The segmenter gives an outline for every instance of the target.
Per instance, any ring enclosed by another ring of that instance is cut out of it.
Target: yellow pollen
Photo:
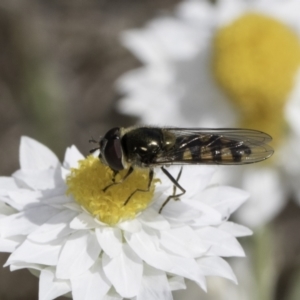
[[[132,174],[122,183],[112,186],[103,193],[103,189],[112,183],[113,175],[113,171],[108,167],[101,163],[99,159],[93,156],[88,156],[86,159],[79,161],[79,166],[77,169],[73,168],[66,181],[68,187],[67,194],[71,194],[79,204],[85,208],[89,213],[101,221],[110,225],[114,225],[121,221],[132,219],[141,211],[145,209],[152,200],[156,183],[158,179],[153,179],[149,192],[136,192],[130,199],[128,203],[124,205],[129,196],[137,189],[147,189],[149,179],[148,170],[138,169],[134,170]],[[128,170],[122,170],[116,177],[116,182],[119,182],[126,174]]]
[[[285,128],[284,117],[284,105],[293,87],[296,73],[300,65],[300,43],[298,38],[294,32],[282,23],[270,17],[254,13],[249,13],[244,15],[229,25],[219,29],[214,40],[213,71],[217,81],[227,94],[241,113],[240,126],[264,131],[272,135],[275,143],[279,140],[284,133]]]

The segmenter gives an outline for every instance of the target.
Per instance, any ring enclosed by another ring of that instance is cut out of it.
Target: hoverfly
[[[136,168],[149,168],[149,177],[148,186],[146,190],[138,189],[129,196],[124,204],[125,206],[135,192],[145,192],[149,191],[153,177],[153,167],[160,167],[164,173],[171,181],[174,185],[174,190],[173,195],[169,196],[162,206],[159,213],[171,198],[177,199],[187,191],[177,182],[181,176],[182,168],[176,179],[166,170],[165,166],[172,165],[218,164],[223,165],[238,165],[254,163],[262,161],[270,157],[273,153],[273,149],[267,144],[273,139],[267,134],[257,130],[225,128],[221,129],[185,128],[166,127],[162,128],[156,127],[130,127],[128,128],[116,127],[111,129],[98,141],[90,140],[90,142],[97,143],[98,147],[94,148],[90,152],[100,150],[99,158],[102,162],[110,167],[114,171],[114,176],[121,170],[128,168],[128,172],[120,182],[116,182],[113,178],[113,183],[104,189],[105,192],[110,186],[123,182],[132,172]],[[175,195],[176,186],[182,192]]]

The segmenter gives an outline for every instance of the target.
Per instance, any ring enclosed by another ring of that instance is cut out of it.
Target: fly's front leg
[[[153,169],[150,169],[149,172],[149,177],[147,189],[143,190],[144,189],[137,189],[133,192],[131,194],[124,203],[124,205],[127,205],[129,201],[136,192],[149,192],[151,185],[153,179],[154,173]]]
[[[91,139],[90,138],[89,143],[92,143],[99,144],[98,140],[97,142],[92,136]],[[96,147],[90,150],[89,153],[93,153],[98,150],[99,150],[99,146],[97,147]]]
[[[161,212],[168,202],[172,199],[177,200],[178,198],[186,193],[186,190],[180,186],[178,182],[181,176],[183,168],[181,167],[180,171],[178,174],[176,179],[163,167],[161,167],[162,170],[166,175],[172,182],[174,184],[173,187],[173,194],[169,196],[168,197],[164,202],[161,207],[159,211],[160,214]],[[181,193],[177,194],[176,193],[176,186],[180,191],[181,189]]]
[[[129,176],[133,171],[133,169],[131,166],[128,170],[128,172],[126,174],[120,181],[116,182],[115,183],[115,179],[116,175],[120,172],[113,170],[113,176],[112,180],[114,182],[104,188],[103,191],[104,192],[106,192],[107,189],[115,185],[123,183]]]

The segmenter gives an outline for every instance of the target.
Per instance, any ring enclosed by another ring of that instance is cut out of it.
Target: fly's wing
[[[273,153],[273,149],[267,144],[273,139],[267,134],[256,130],[238,129],[210,129],[188,128],[163,128],[167,133],[173,137],[173,145],[168,149],[158,154],[153,162],[156,165],[181,164],[210,164],[237,165],[253,163],[268,159]]]

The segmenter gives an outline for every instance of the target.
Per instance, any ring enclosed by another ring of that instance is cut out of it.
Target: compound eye
[[[118,138],[120,137],[120,128],[118,127],[116,127],[111,129],[105,134],[104,139],[108,140]]]
[[[104,138],[106,142],[106,143],[103,150],[103,154],[108,165],[111,169],[118,171],[124,169],[124,167],[122,163],[122,148],[120,138],[119,128],[114,128],[109,131],[106,134]]]

